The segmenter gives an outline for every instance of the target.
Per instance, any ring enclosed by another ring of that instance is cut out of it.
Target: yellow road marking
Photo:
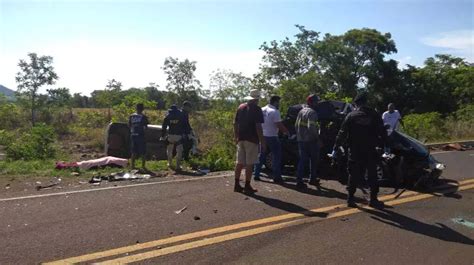
[[[126,264],[145,260],[183,251],[206,246],[220,243],[241,238],[252,236],[281,229],[306,223],[315,222],[336,218],[362,212],[363,210],[357,208],[353,208],[330,214],[325,218],[319,219],[304,218],[276,224],[228,234],[211,238],[207,238],[166,248],[133,255],[102,262],[100,264],[106,265],[111,264]],[[431,194],[420,194],[418,195],[387,202],[386,204],[390,206],[426,199],[435,196]],[[458,187],[460,191],[474,188],[474,184]],[[364,206],[365,210],[366,209],[371,207]]]
[[[292,213],[260,219],[226,226],[205,230],[153,241],[117,248],[83,255],[75,257],[68,258],[61,260],[45,263],[43,264],[70,264],[89,261],[133,252],[179,242],[198,238],[236,230],[246,228],[282,221],[303,217],[309,213],[322,213],[331,211],[340,208],[345,207],[345,203],[331,206],[313,209],[305,213]],[[395,198],[395,193],[390,195],[386,195],[379,198],[380,200],[385,201]],[[419,192],[409,191],[403,194],[401,198],[417,194]],[[458,185],[462,185],[473,182],[474,184],[474,179],[458,182]]]

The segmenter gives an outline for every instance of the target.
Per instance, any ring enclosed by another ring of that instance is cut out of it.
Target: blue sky
[[[12,89],[16,88],[14,77],[17,70],[17,62],[29,52],[51,55],[55,60],[54,65],[60,77],[57,85],[68,87],[73,91],[88,94],[95,89],[102,89],[108,80],[114,78],[123,82],[125,87],[140,86],[155,82],[164,87],[164,76],[160,68],[166,55],[197,60],[197,76],[207,87],[210,73],[219,68],[225,68],[251,75],[257,71],[262,53],[258,49],[264,41],[279,40],[296,33],[295,23],[323,33],[341,34],[352,28],[370,27],[383,32],[390,32],[397,45],[398,53],[392,56],[403,64],[421,65],[424,59],[437,53],[450,53],[474,61],[474,12],[473,1],[431,1],[427,0],[377,1],[187,1],[14,1],[0,0],[0,83]]]

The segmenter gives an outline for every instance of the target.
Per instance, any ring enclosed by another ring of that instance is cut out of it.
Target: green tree
[[[190,100],[196,102],[200,102],[200,96],[207,94],[202,89],[202,87],[199,81],[195,76],[196,66],[196,62],[188,59],[181,61],[177,58],[167,57],[162,68],[167,76],[167,83],[166,88],[172,93],[168,94],[170,103],[180,103],[186,100]]]
[[[213,91],[213,98],[218,100],[222,102],[230,102],[238,103],[243,102],[243,98],[247,96],[251,89],[251,79],[245,76],[241,73],[236,73],[229,70],[218,70],[213,72],[210,79],[210,90]]]
[[[314,71],[319,72],[319,66],[316,60],[315,53],[315,46],[319,41],[319,32],[308,30],[303,26],[299,25],[295,25],[299,31],[295,36],[295,41],[291,41],[287,36],[283,41],[278,42],[274,40],[269,43],[265,42],[261,45],[260,49],[264,51],[263,62],[261,69],[264,75],[269,77],[272,84],[277,85],[281,83],[282,81],[296,78],[308,72]]]
[[[436,111],[445,114],[453,112],[458,108],[458,104],[465,104],[472,101],[473,89],[471,83],[473,71],[471,66],[461,58],[456,57],[449,55],[436,55],[425,60],[424,66],[418,68],[414,67],[410,67],[410,80],[411,84],[407,84],[409,90],[407,94],[411,97],[406,99],[413,102],[413,112],[431,112]]]
[[[99,92],[94,91],[93,93],[96,92],[94,96],[97,102],[100,106],[108,108],[107,109],[108,119],[111,120],[111,108],[115,105],[120,103],[121,98],[121,94],[122,83],[114,79],[110,80],[108,80],[108,82],[104,90]]]
[[[84,108],[89,107],[89,97],[81,95],[81,93],[74,93],[72,97],[72,107],[77,108]]]
[[[353,97],[357,92],[358,87],[367,89],[367,86],[370,82],[369,78],[375,74],[380,72],[380,67],[384,65],[384,56],[397,52],[395,43],[391,38],[391,33],[382,34],[374,29],[362,28],[364,29],[352,29],[342,35],[337,36],[329,34],[325,35],[324,39],[315,45],[317,59],[321,66],[320,67],[327,79],[332,80],[340,96],[344,96]]]
[[[54,84],[58,77],[54,70],[52,63],[53,63],[53,57],[49,56],[39,56],[35,53],[28,53],[29,60],[20,60],[19,64],[20,70],[16,75],[16,80],[18,88],[18,95],[23,98],[22,102],[26,103],[27,107],[31,110],[31,122],[34,127],[35,124],[35,112],[39,106],[38,101],[39,96],[38,92],[39,88],[45,85],[50,85]]]

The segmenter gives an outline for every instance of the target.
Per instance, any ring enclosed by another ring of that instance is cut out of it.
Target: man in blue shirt
[[[144,105],[140,103],[136,105],[136,113],[130,115],[128,124],[130,129],[131,143],[131,151],[132,155],[131,160],[132,168],[135,168],[135,161],[137,157],[142,157],[142,166],[145,170],[145,163],[146,159],[145,158],[146,150],[145,135],[145,131],[149,123],[147,116],[143,115]]]

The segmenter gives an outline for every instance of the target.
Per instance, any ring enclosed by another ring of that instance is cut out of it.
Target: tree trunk
[[[32,95],[31,100],[31,118],[32,126],[35,126],[35,95]]]

